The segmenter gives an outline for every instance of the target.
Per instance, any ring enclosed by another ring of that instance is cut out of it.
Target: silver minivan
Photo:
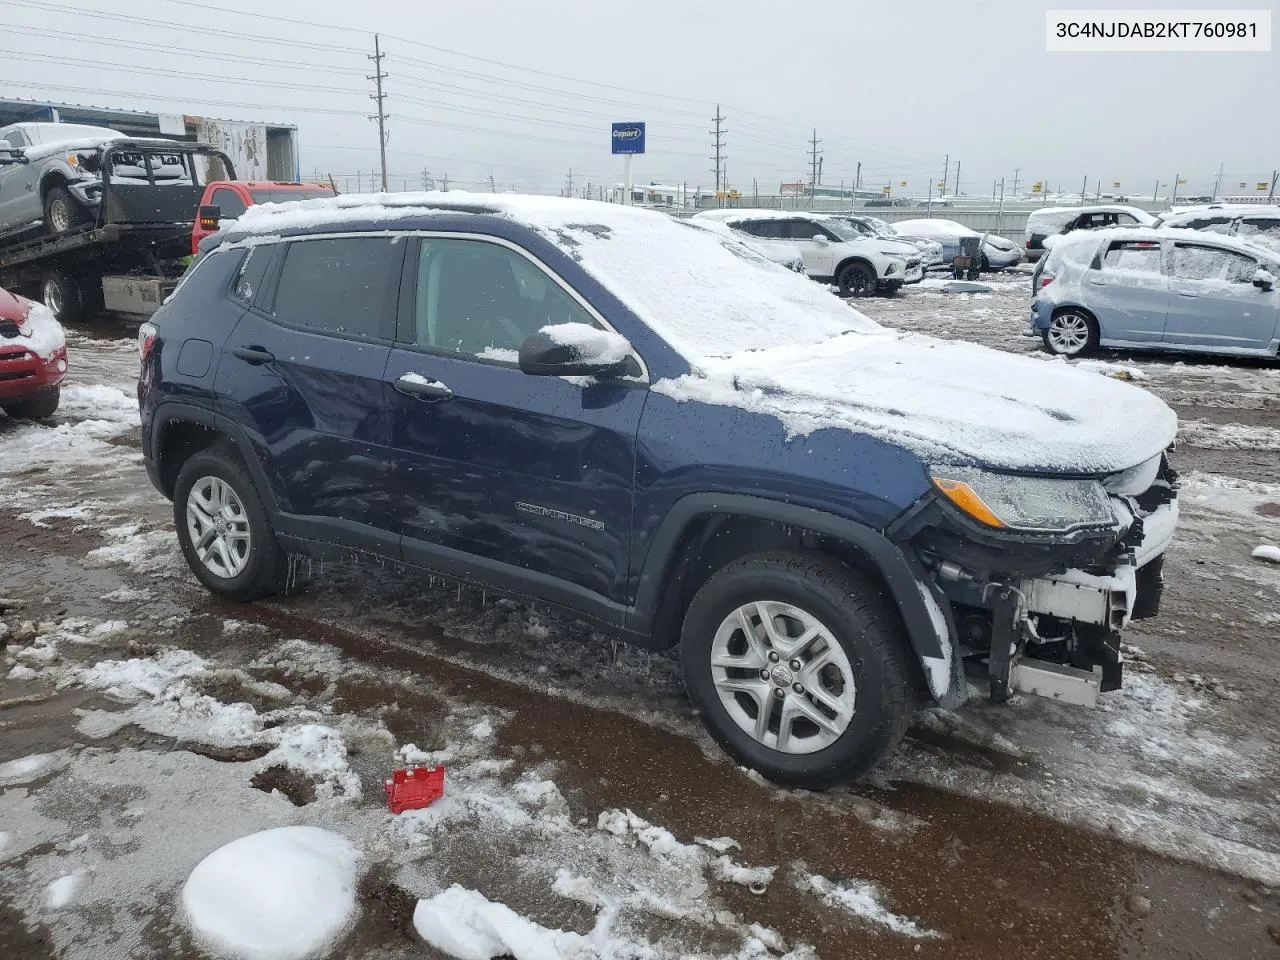
[[[1073,357],[1101,348],[1192,351],[1228,355],[1275,357],[1280,346],[1280,253],[1238,238],[1182,229],[1132,228],[1073,233],[1057,239],[1038,273],[1029,332],[1041,337],[1050,353]]]

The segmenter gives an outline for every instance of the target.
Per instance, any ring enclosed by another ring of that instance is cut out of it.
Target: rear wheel
[[[1043,331],[1043,341],[1047,350],[1054,354],[1069,357],[1081,356],[1091,352],[1097,348],[1099,339],[1098,327],[1093,317],[1081,310],[1069,309],[1057,313],[1052,317],[1047,328]]]
[[[822,789],[865,773],[894,748],[905,731],[913,707],[907,641],[896,613],[876,583],[830,557],[791,551],[750,555],[719,570],[696,594],[684,618],[680,652],[686,687],[710,734],[736,759],[776,782],[813,789]]]
[[[874,269],[866,263],[854,262],[845,265],[840,271],[837,277],[837,283],[842,296],[869,296],[874,294],[877,286],[877,279]]]
[[[85,305],[80,286],[71,275],[61,270],[51,270],[45,273],[41,281],[41,300],[61,324],[71,323],[80,319],[84,313]]]
[[[60,387],[52,387],[32,395],[22,400],[9,402],[3,405],[4,412],[15,419],[45,419],[52,416],[56,411],[60,402]]]
[[[80,205],[65,187],[55,186],[48,191],[44,205],[44,223],[46,232],[56,235],[66,233],[87,222],[89,218],[88,212]]]
[[[251,601],[283,591],[287,582],[287,557],[275,537],[264,505],[244,464],[232,446],[223,443],[195,454],[179,470],[174,491],[174,518],[182,553],[193,573],[210,590],[239,601]]]

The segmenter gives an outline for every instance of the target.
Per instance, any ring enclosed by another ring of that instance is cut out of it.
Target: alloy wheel
[[[243,503],[232,487],[222,479],[214,476],[204,476],[193,485],[187,498],[186,515],[190,541],[199,560],[212,573],[221,578],[230,579],[241,573],[248,563],[252,540],[249,519]]]
[[[1089,342],[1090,330],[1088,320],[1080,314],[1072,313],[1065,313],[1052,318],[1047,333],[1051,346],[1058,352],[1065,355],[1074,355],[1080,353]]]
[[[791,604],[760,600],[739,606],[724,619],[713,638],[710,663],[715,687],[723,708],[740,728],[763,745],[787,754],[809,754],[830,746],[845,732],[853,716],[856,691],[850,660],[830,630],[811,614]]]

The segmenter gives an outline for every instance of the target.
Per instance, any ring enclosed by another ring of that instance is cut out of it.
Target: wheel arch
[[[248,436],[236,425],[208,410],[187,404],[169,402],[161,404],[151,416],[150,441],[144,445],[144,452],[148,451],[154,466],[154,476],[158,487],[165,496],[172,499],[176,480],[183,463],[197,452],[225,442],[233,448],[250,473],[273,524],[278,512],[272,485],[268,481]]]
[[[59,167],[54,166],[42,173],[38,184],[39,194],[42,210],[50,190],[57,186],[66,187],[71,181],[71,177]]]
[[[746,554],[770,549],[796,547],[819,550],[863,572],[880,584],[897,610],[917,657],[944,658],[941,641],[923,591],[927,590],[938,599],[921,564],[878,531],[857,522],[815,509],[747,495],[693,494],[682,498],[670,511],[654,537],[639,579],[635,604],[628,616],[628,630],[648,636],[652,647],[663,650],[676,642],[683,613],[698,588],[718,569]]]
[[[865,266],[871,270],[873,275],[877,281],[882,279],[881,273],[873,262],[865,256],[855,254],[846,257],[837,263],[833,276],[838,278],[841,272],[848,266],[852,264],[859,264]]]

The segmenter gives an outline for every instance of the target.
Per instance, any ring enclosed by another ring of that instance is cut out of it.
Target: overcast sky
[[[896,192],[923,195],[949,153],[951,183],[959,160],[962,192],[990,195],[993,179],[1042,180],[1078,192],[1083,176],[1140,196],[1179,173],[1189,180],[1179,193],[1209,193],[1222,163],[1224,194],[1268,177],[1280,160],[1280,125],[1276,121],[1279,54],[1046,54],[1044,10],[1068,5],[1037,0],[919,0],[913,2],[713,0],[469,0],[457,3],[396,0],[276,2],[272,0],[142,0],[99,6],[60,0],[0,0],[0,88],[4,95],[295,124],[300,130],[303,172],[349,177],[377,166],[377,135],[368,119],[373,31],[382,33],[390,134],[388,164],[394,186],[420,183],[423,168],[460,186],[498,185],[555,193],[573,167],[575,186],[621,180],[622,161],[609,155],[609,120],[646,120],[649,152],[634,162],[634,179],[711,185],[711,127],[717,101],[725,114],[727,170],[731,187],[774,192],[780,182],[807,178],[809,137],[817,129],[825,183],[849,182],[861,161],[864,184],[893,183]],[[1165,7],[1233,9],[1241,3],[1166,3]],[[255,10],[240,23],[230,11]]]

